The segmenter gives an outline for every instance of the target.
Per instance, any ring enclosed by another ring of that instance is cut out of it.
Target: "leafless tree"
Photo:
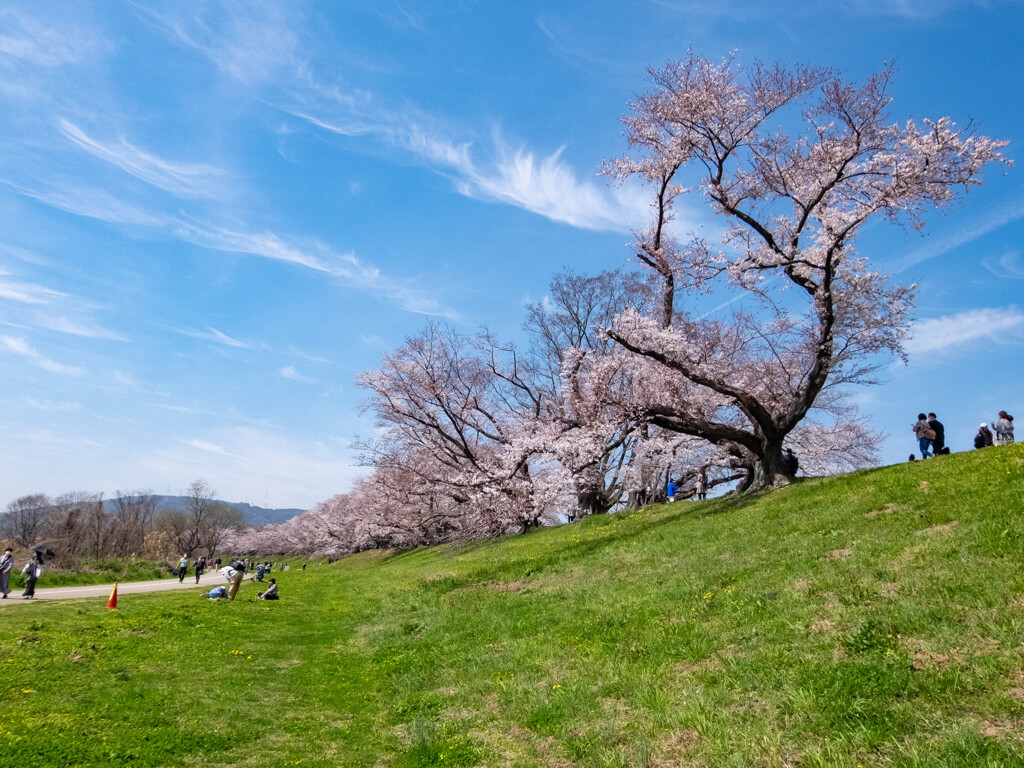
[[[112,549],[116,554],[123,556],[137,555],[143,552],[146,535],[151,529],[156,510],[156,499],[150,490],[138,490],[131,492],[117,491],[113,503],[112,539],[111,543]]]
[[[39,535],[48,521],[52,513],[52,501],[44,494],[32,494],[18,499],[9,503],[6,510],[0,519],[0,536],[12,539],[20,546],[29,547],[35,544]]]

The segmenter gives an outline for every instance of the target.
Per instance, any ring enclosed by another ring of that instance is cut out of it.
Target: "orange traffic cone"
[[[112,589],[110,596],[106,605],[107,609],[117,609],[117,587],[119,583],[115,582]]]

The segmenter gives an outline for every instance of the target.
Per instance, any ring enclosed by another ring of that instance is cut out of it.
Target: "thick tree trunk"
[[[781,444],[764,445],[761,454],[755,461],[750,477],[750,482],[744,490],[755,491],[773,488],[782,487],[791,483],[793,479],[788,472]]]
[[[607,494],[602,491],[590,490],[585,490],[577,493],[577,502],[580,512],[579,516],[583,517],[596,514],[603,514],[608,512],[611,507]]]

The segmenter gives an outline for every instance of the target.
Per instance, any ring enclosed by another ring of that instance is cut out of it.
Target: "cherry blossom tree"
[[[512,347],[502,347],[487,333],[471,339],[434,323],[393,352],[386,354],[378,370],[361,373],[356,382],[372,394],[365,407],[374,414],[383,434],[361,443],[369,464],[391,472],[405,483],[416,482],[425,492],[442,493],[478,519],[481,534],[527,529],[538,525],[544,511],[533,506],[530,462],[540,439],[530,431],[543,407],[543,395],[532,386],[528,367]]]
[[[625,474],[639,423],[587,389],[585,370],[590,357],[607,355],[615,346],[602,331],[624,310],[646,311],[655,294],[649,283],[636,273],[618,270],[593,276],[581,276],[565,271],[555,276],[543,301],[527,305],[528,316],[524,327],[530,335],[538,387],[546,394],[545,407],[537,417],[545,421],[545,453],[561,464],[563,483],[572,489],[576,498],[564,508],[580,516],[607,512],[622,500],[625,489]],[[623,386],[621,370],[605,372],[604,387]]]
[[[913,288],[894,285],[854,251],[855,239],[865,223],[876,218],[921,229],[926,210],[948,207],[960,192],[979,184],[985,165],[1007,162],[999,150],[1006,145],[957,126],[948,118],[892,124],[888,115],[891,66],[859,85],[847,83],[835,71],[813,67],[741,66],[731,57],[718,64],[690,53],[686,58],[651,74],[655,90],[637,99],[624,121],[631,154],[607,165],[606,172],[621,181],[637,176],[653,188],[652,225],[636,234],[635,258],[659,281],[661,300],[657,313],[626,310],[613,321],[607,333],[637,364],[636,376],[646,376],[645,400],[633,393],[638,414],[657,427],[710,441],[752,466],[749,488],[787,483],[782,446],[827,389],[874,382],[874,374],[890,355],[902,356]],[[673,220],[682,194],[700,195],[727,224],[719,246],[696,234],[682,236]],[[680,302],[719,287],[741,302],[723,319],[698,316],[692,306]]]

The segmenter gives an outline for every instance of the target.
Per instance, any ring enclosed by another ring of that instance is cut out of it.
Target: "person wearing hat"
[[[993,434],[988,428],[987,423],[981,423],[977,434],[974,439],[974,447],[978,449],[994,445],[993,444]]]
[[[10,590],[9,588],[10,574],[13,568],[14,563],[13,552],[12,548],[8,547],[0,559],[0,593],[2,593],[2,599],[7,599]]]

